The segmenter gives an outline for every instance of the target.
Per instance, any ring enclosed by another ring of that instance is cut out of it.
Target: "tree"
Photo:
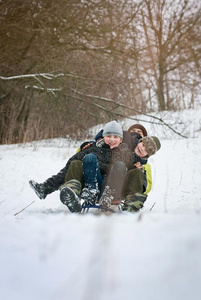
[[[159,110],[184,108],[190,105],[189,94],[195,91],[194,87],[200,88],[200,61],[201,57],[199,49],[200,49],[200,22],[201,15],[200,4],[196,1],[190,1],[156,0],[152,1],[146,0],[140,15],[139,24],[141,29],[138,36],[138,42],[142,46],[140,65],[140,73],[144,76],[146,84],[150,86],[151,98],[157,100]],[[187,99],[183,100],[183,106],[181,102],[181,95],[187,93]]]

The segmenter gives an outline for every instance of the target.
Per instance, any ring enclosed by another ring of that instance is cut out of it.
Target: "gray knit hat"
[[[143,142],[144,145],[149,157],[153,155],[161,148],[161,144],[158,138],[154,136],[146,136],[139,140],[139,142]]]
[[[109,135],[114,135],[119,137],[123,139],[123,131],[121,126],[120,123],[119,123],[115,121],[112,121],[108,123],[104,126],[103,131],[103,137]]]

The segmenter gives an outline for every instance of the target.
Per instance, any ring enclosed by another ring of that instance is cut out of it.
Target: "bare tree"
[[[155,0],[153,1],[145,0],[143,9],[141,11],[139,23],[142,29],[139,33],[138,38],[138,42],[142,46],[140,65],[141,76],[144,76],[146,84],[150,86],[151,97],[157,100],[159,110],[184,108],[190,101],[183,100],[183,105],[180,105],[181,95],[188,93],[187,98],[191,92],[195,93],[195,86],[200,89],[200,61],[201,57],[199,49],[200,49],[200,22],[201,15],[200,4],[196,1],[192,1]]]

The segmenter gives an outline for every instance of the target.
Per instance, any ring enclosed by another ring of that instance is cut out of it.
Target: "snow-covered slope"
[[[79,215],[69,213],[66,208],[59,200],[59,192],[52,193],[44,200],[39,200],[29,186],[28,181],[33,178],[40,183],[51,175],[57,173],[65,164],[68,158],[75,153],[78,144],[62,140],[43,141],[22,145],[0,146],[0,238],[1,242],[0,251],[0,261],[1,269],[0,282],[1,300],[36,300],[72,300],[98,299],[103,300],[171,300],[199,300],[201,293],[201,262],[200,258],[201,246],[201,158],[200,113],[190,111],[182,115],[188,125],[182,132],[189,135],[188,139],[183,139],[159,126],[151,126],[146,123],[142,123],[148,128],[149,134],[160,136],[162,145],[161,150],[153,157],[149,161],[152,166],[153,180],[153,188],[149,196],[143,211],[135,214],[115,214],[110,216],[89,214]],[[131,120],[124,120],[124,129],[131,125]],[[18,215],[13,215],[32,202],[32,204]],[[177,119],[171,114],[172,120]]]

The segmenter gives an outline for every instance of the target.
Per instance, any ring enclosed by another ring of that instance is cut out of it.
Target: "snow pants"
[[[125,179],[123,192],[122,194],[126,196],[127,195],[133,193],[140,192],[138,193],[143,193],[143,173],[141,169],[134,168],[127,171],[127,174]]]

